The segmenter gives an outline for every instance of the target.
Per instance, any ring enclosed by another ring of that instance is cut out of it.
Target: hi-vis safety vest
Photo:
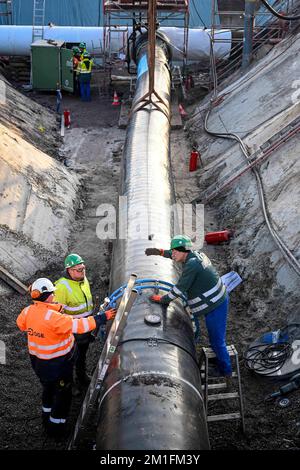
[[[63,356],[69,353],[73,347],[74,343],[74,337],[73,333],[83,334],[96,328],[96,323],[93,317],[78,319],[74,319],[68,315],[58,313],[62,310],[63,306],[59,304],[48,303],[36,301],[31,305],[22,310],[16,321],[17,325],[21,331],[26,331],[28,340],[28,349],[30,354],[44,360],[48,360]]]
[[[86,276],[83,281],[76,281],[69,279],[65,277],[62,277],[55,282],[56,289],[54,293],[54,300],[64,305],[64,313],[71,315],[75,318],[87,317],[92,314],[93,310],[93,306],[92,295],[90,289],[89,283]]]
[[[78,70],[79,68],[80,73],[91,73],[93,64],[93,61],[89,59],[84,59],[84,58],[79,62],[78,66]]]

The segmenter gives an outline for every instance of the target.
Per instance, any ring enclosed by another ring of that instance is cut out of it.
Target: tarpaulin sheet
[[[52,23],[58,26],[94,26],[103,25],[103,9],[102,0],[45,0],[45,24]],[[211,0],[190,0],[190,27],[202,27],[204,22],[206,26],[210,26],[211,6]],[[33,0],[12,0],[13,10],[12,24],[19,25],[33,25]],[[168,21],[164,21],[164,26],[179,26],[173,20]],[[6,16],[0,16],[0,24],[8,24]],[[0,4],[1,11],[5,11],[5,4]]]

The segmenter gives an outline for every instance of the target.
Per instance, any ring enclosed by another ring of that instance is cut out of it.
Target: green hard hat
[[[192,247],[192,242],[190,238],[184,235],[177,235],[173,237],[171,241],[171,250],[174,249],[182,247],[187,250],[190,250]]]
[[[77,265],[80,264],[84,263],[84,261],[78,254],[72,253],[65,258],[64,265],[66,269]]]
[[[81,49],[86,48],[86,43],[84,42],[80,42],[79,47]]]
[[[80,54],[80,50],[79,47],[75,46],[72,48],[73,54],[73,55]]]

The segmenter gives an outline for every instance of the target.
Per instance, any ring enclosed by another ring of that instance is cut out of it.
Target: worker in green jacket
[[[71,253],[64,260],[65,271],[62,277],[55,282],[56,289],[54,295],[54,300],[64,305],[64,313],[72,315],[72,318],[85,318],[93,314],[93,300],[88,279],[86,277],[84,260],[77,254]],[[91,379],[86,370],[86,356],[91,338],[91,333],[87,331],[86,333],[78,335],[74,334],[77,347],[77,357],[75,363],[76,376],[78,381],[81,386],[87,386]],[[115,309],[105,311],[106,320],[110,320],[114,318],[115,314]]]
[[[226,344],[226,326],[229,303],[228,295],[221,279],[207,256],[201,252],[192,251],[192,243],[189,237],[182,235],[177,235],[172,239],[170,250],[154,248],[148,248],[144,251],[147,256],[152,255],[159,255],[183,264],[182,274],[177,283],[171,289],[168,294],[162,296],[153,294],[150,298],[151,301],[163,304],[168,304],[173,300],[179,297],[186,299],[192,313],[194,317],[204,315],[207,329],[211,346],[217,357],[218,373],[223,376],[231,376],[232,372],[231,363]]]

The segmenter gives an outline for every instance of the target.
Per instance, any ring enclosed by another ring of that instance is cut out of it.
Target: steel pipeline
[[[100,398],[96,448],[100,450],[200,450],[209,448],[209,443],[199,370],[197,362],[191,321],[180,300],[173,301],[168,308],[148,302],[149,291],[141,291],[130,313],[118,347],[108,371]],[[170,176],[169,149],[170,125],[170,98],[169,47],[161,37],[156,40],[155,89],[164,102],[164,112],[159,111],[152,104],[132,115],[128,126],[123,156],[123,170],[121,195],[126,196],[128,204],[125,210],[129,224],[129,232],[134,233],[137,225],[143,225],[144,237],[139,240],[125,237],[116,241],[113,253],[111,283],[111,292],[126,282],[131,272],[137,273],[139,278],[162,279],[173,284],[178,276],[172,262],[157,256],[145,256],[144,249],[151,246],[168,247],[175,228],[170,221],[169,210],[174,198]],[[137,88],[132,108],[148,90],[147,43],[145,36],[137,44],[136,54],[138,69]],[[161,315],[161,323],[154,325],[145,324],[144,317],[149,313]]]

